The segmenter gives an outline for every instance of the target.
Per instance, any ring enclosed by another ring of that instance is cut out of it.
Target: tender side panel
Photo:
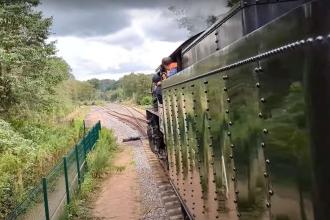
[[[328,161],[330,136],[329,131],[330,106],[328,98],[330,81],[328,76],[329,62],[329,41],[328,33],[330,8],[323,7],[320,1],[307,4],[231,45],[226,49],[209,57],[185,70],[164,83],[166,129],[173,134],[168,133],[167,142],[173,146],[170,169],[171,178],[186,206],[195,219],[211,219],[276,220],[281,219],[300,220],[324,219],[328,219],[329,187]],[[216,67],[234,64],[215,72],[209,72]],[[268,49],[282,47],[265,54]],[[300,41],[288,46],[282,46],[296,41]],[[312,190],[316,196],[312,200]]]
[[[171,111],[167,111],[173,119],[172,128],[171,123],[167,123],[167,130],[173,130],[174,146],[174,156],[170,160],[170,170],[172,179],[185,204],[196,219],[214,219],[218,218],[256,220],[277,219],[313,219],[312,186],[312,178],[308,124],[306,120],[306,105],[304,97],[304,79],[303,74],[307,71],[304,67],[305,56],[301,49],[282,56],[277,56],[258,62],[242,65],[222,73],[209,76],[190,82],[166,91],[165,99],[171,103]],[[290,66],[286,61],[291,59]]]

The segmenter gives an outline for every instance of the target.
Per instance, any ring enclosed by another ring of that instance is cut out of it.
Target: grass
[[[0,199],[0,220],[8,214],[24,199],[27,192],[41,182],[41,177],[47,174],[49,170],[61,160],[63,155],[81,138],[83,131],[82,120],[73,119],[67,122],[59,122],[45,117],[44,120],[26,119],[18,119],[6,120],[0,119]]]
[[[77,219],[90,219],[89,214],[89,209],[86,203],[91,199],[93,194],[97,188],[99,183],[105,175],[114,170],[117,172],[122,172],[126,168],[123,166],[113,166],[112,161],[117,150],[115,138],[112,131],[102,128],[101,130],[100,137],[93,151],[90,152],[87,157],[87,165],[88,169],[84,176],[84,180],[81,185],[80,190],[67,207],[63,217],[61,218],[66,220]]]

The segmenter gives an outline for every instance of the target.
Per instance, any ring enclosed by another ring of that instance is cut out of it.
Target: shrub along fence
[[[99,122],[93,126],[74,148],[73,148],[64,156],[62,161],[60,162],[44,177],[39,185],[27,193],[24,200],[15,208],[13,212],[5,218],[9,220],[17,219],[38,220],[44,219],[48,220],[53,219],[58,219],[64,211],[65,204],[68,204],[75,191],[79,188],[81,182],[85,171],[86,171],[86,156],[94,147],[99,137],[101,126],[100,122]]]

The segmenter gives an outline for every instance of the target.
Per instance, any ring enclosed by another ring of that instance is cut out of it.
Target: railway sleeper
[[[161,190],[165,190],[164,191],[166,190],[173,189],[171,185],[169,184],[162,184],[164,185],[160,185],[158,188]]]
[[[181,205],[180,201],[171,201],[173,202],[168,202],[164,203],[166,210],[174,209],[177,208],[181,208]]]
[[[167,197],[168,196],[175,195],[174,191],[172,190],[167,190],[169,191],[164,191],[160,193],[162,197]]]
[[[164,203],[168,202],[179,201],[179,200],[176,195],[172,194],[174,195],[166,196],[165,196],[162,198]]]
[[[171,216],[170,215],[169,220],[184,220],[184,217],[181,215],[176,215],[175,216]]]
[[[177,207],[170,209],[167,210],[168,216],[177,216],[179,215],[184,216],[182,214],[182,210],[180,206],[178,207]]]

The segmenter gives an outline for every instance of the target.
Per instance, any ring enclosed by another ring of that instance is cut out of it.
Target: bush
[[[143,106],[147,105],[151,105],[152,101],[152,97],[150,96],[144,96],[143,98],[138,101],[139,106],[140,105],[145,105]]]
[[[113,132],[106,129],[101,129],[99,141],[97,143],[94,150],[87,156],[87,162],[90,175],[95,178],[96,177],[100,177],[106,170],[109,166],[111,161],[110,160],[110,156],[112,152],[116,149],[116,145],[114,137],[112,133]]]
[[[82,121],[75,121],[59,125],[51,124],[48,122],[39,123],[31,121],[16,121],[9,123],[1,119],[0,120],[0,207],[0,219],[6,216],[23,198],[26,192],[40,182],[41,176],[47,173],[50,168],[59,160],[69,147],[72,147],[82,134]]]

